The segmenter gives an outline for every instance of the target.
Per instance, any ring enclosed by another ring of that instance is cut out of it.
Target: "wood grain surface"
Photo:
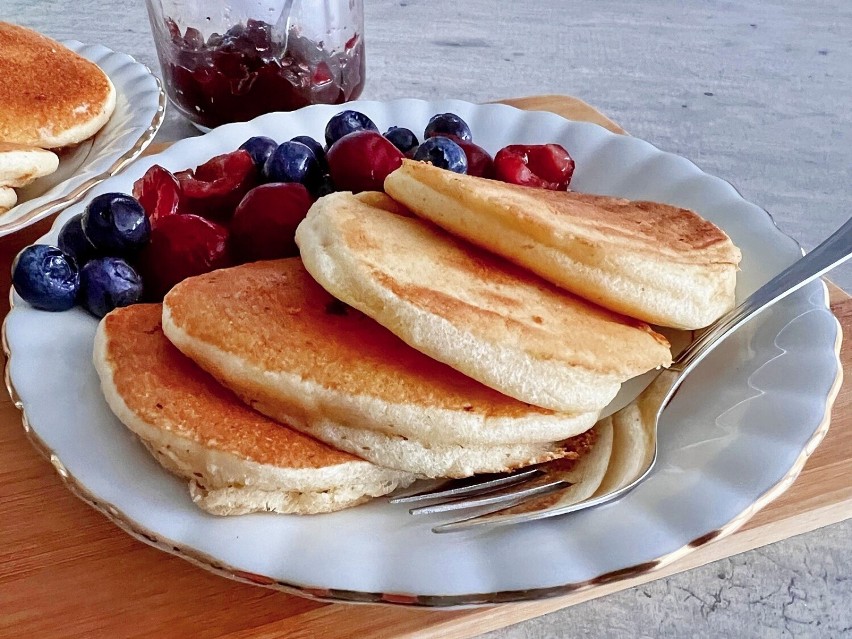
[[[462,611],[439,611],[321,603],[227,580],[148,546],[127,535],[67,491],[58,475],[27,441],[18,412],[6,396],[0,405],[0,637],[193,637],[230,639],[291,637],[300,638],[469,637],[542,614],[852,517],[852,486],[847,479],[852,471],[852,395],[848,384],[841,388],[834,406],[831,429],[791,489],[752,518],[740,531],[703,547],[659,571],[557,599]],[[596,119],[604,126],[616,124],[587,110],[588,105],[556,96],[508,101],[524,108],[550,110],[569,117]],[[16,251],[47,231],[51,222],[46,221],[11,237],[0,239],[0,291],[9,288],[9,265]],[[844,327],[842,362],[848,374],[851,364],[852,300],[836,287],[831,287],[832,308]],[[3,295],[2,314],[8,310]]]

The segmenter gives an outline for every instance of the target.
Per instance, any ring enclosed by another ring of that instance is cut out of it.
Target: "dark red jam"
[[[293,110],[312,104],[338,104],[355,99],[361,94],[365,79],[364,43],[359,33],[354,35],[340,51],[325,51],[322,42],[315,42],[299,35],[298,30],[291,27],[288,37],[274,35],[272,25],[251,19],[246,23],[233,26],[223,35],[213,33],[206,40],[197,29],[190,27],[182,34],[174,20],[166,19],[166,28],[170,37],[159,39],[158,45],[169,49],[160,53],[165,82],[172,101],[190,120],[204,127],[211,128],[228,122],[245,121],[268,112]]]

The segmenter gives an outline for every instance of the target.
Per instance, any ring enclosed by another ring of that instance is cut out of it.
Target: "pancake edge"
[[[481,339],[437,315],[422,310],[360,272],[361,268],[349,249],[335,246],[327,236],[331,229],[319,221],[319,200],[296,230],[296,238],[305,267],[314,279],[333,296],[356,308],[384,326],[414,348],[433,358],[506,395],[539,407],[566,413],[578,413],[600,411],[615,397],[623,381],[646,371],[624,376],[613,373],[598,373],[579,366],[534,357],[520,349],[513,349]],[[671,360],[669,355],[660,365],[668,365]],[[528,380],[538,380],[539,384],[530,384]]]
[[[733,263],[675,263],[662,258],[649,270],[649,259],[646,252],[630,250],[620,246],[609,251],[575,236],[560,237],[561,245],[548,245],[526,234],[499,216],[488,217],[483,213],[421,181],[401,168],[386,178],[386,189],[392,197],[418,215],[448,231],[530,270],[553,284],[611,310],[655,325],[690,330],[706,327],[734,306],[737,266]],[[486,242],[479,231],[486,222],[491,230]]]
[[[189,491],[194,504],[215,515],[233,515],[254,512],[275,512],[285,514],[316,514],[340,510],[389,493],[413,482],[414,476],[377,466],[367,461],[353,461],[317,469],[307,468],[296,469],[258,463],[228,452],[211,449],[194,440],[145,422],[127,406],[114,385],[112,368],[108,354],[108,338],[103,320],[98,326],[93,351],[93,362],[101,382],[101,388],[105,401],[118,420],[140,439],[145,447],[164,468],[189,482]]]
[[[574,414],[532,415],[521,417],[488,417],[477,413],[414,404],[394,403],[366,394],[355,395],[326,388],[314,381],[305,379],[298,374],[266,370],[247,361],[242,357],[191,336],[173,317],[169,303],[171,292],[163,302],[162,328],[167,338],[182,352],[226,386],[235,389],[233,380],[242,379],[241,390],[243,396],[277,396],[293,408],[291,417],[305,421],[320,418],[343,424],[357,424],[362,428],[394,436],[432,442],[436,445],[487,446],[547,443],[567,439],[585,432],[595,424],[599,416],[598,410]]]

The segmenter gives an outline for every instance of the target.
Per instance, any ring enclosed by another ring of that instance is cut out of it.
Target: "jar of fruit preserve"
[[[363,30],[363,0],[146,0],[154,38],[169,98],[177,109],[199,127],[205,129],[229,122],[245,121],[267,112],[293,110],[312,104],[338,104],[359,97],[365,81],[365,64]]]

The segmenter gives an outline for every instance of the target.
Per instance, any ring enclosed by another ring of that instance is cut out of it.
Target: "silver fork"
[[[565,514],[605,504],[627,493],[649,475],[657,460],[657,428],[661,415],[684,380],[706,356],[735,331],[765,309],[852,257],[852,217],[833,234],[817,247],[765,284],[734,309],[720,318],[677,357],[672,366],[658,375],[644,393],[647,401],[653,402],[650,408],[655,416],[650,432],[654,451],[645,468],[636,473],[633,480],[609,492],[571,504],[554,506],[546,503],[536,506],[535,500],[544,495],[564,490],[572,485],[559,471],[558,465],[551,462],[512,473],[474,478],[452,483],[452,487],[435,489],[390,499],[390,503],[412,503],[424,501],[445,500],[426,506],[411,508],[411,514],[430,514],[477,507],[492,507],[488,513],[434,526],[433,532],[439,533],[463,530],[476,526],[513,524]],[[519,504],[531,504],[529,509],[518,509]]]

